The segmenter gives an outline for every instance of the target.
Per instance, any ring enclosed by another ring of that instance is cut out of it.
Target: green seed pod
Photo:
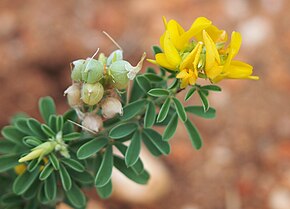
[[[103,84],[97,83],[93,84],[85,83],[87,84],[83,84],[81,94],[81,98],[83,102],[89,105],[94,105],[98,103],[102,98],[104,93],[104,89],[102,85]]]
[[[119,49],[114,51],[109,55],[109,56],[107,60],[107,66],[109,66],[113,63],[117,61],[123,60],[123,51]]]
[[[84,66],[85,66],[83,71],[82,72],[82,80],[83,82],[92,84],[97,82],[103,77],[104,67],[104,66],[101,61],[100,61],[93,59],[87,59],[85,62]]]
[[[98,58],[98,62],[99,61],[104,65],[106,65],[107,61],[107,57],[103,54],[105,53],[100,53]]]
[[[109,74],[112,78],[114,87],[115,87],[118,89],[125,89],[127,86],[129,82],[129,80],[128,75],[127,77],[128,71],[126,70],[126,66],[130,64],[126,61],[122,60],[114,62],[110,65],[108,71],[109,69]]]
[[[82,72],[85,68],[85,60],[83,59],[78,59],[80,60],[73,61],[71,64],[72,71],[71,74],[71,79],[77,82],[83,81],[82,80]]]

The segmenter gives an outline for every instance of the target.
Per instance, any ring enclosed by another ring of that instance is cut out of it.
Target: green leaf
[[[60,115],[56,117],[56,128],[57,132],[62,131],[64,123],[64,118]]]
[[[188,120],[184,123],[190,138],[193,146],[198,150],[202,147],[202,140],[199,133],[197,129],[192,123],[190,120]]]
[[[38,190],[37,198],[38,202],[40,202],[42,204],[48,204],[49,200],[47,198],[45,194],[44,187],[44,183],[41,183],[39,187],[39,192]]]
[[[3,172],[9,170],[13,168],[20,163],[18,162],[19,158],[19,154],[10,155],[10,154],[8,155],[4,155],[0,156],[0,172]]]
[[[158,46],[153,46],[152,48],[155,56],[157,54],[159,53],[162,53],[162,49]]]
[[[72,185],[71,177],[70,176],[67,170],[64,166],[60,164],[60,170],[59,168],[61,180],[64,190],[67,191],[71,189]]]
[[[25,134],[21,132],[16,128],[12,126],[7,126],[3,128],[1,132],[2,136],[6,139],[14,143],[19,145],[23,145],[22,142],[22,138],[27,135],[25,135]]]
[[[56,125],[57,121],[56,123],[57,119],[57,116],[55,115],[50,115],[49,120],[48,126],[49,126],[54,133],[55,133],[59,132],[57,130],[57,126],[56,128],[57,124]]]
[[[209,103],[206,96],[202,91],[198,91],[198,93],[202,102],[204,109],[205,112],[208,111],[209,107]]]
[[[147,107],[144,118],[144,127],[146,128],[150,128],[154,125],[156,116],[156,111],[154,103],[151,101],[149,101],[147,105]]]
[[[107,184],[102,187],[96,187],[97,192],[100,197],[100,198],[105,199],[109,198],[111,196],[113,187],[112,186],[112,181],[110,180]]]
[[[38,169],[38,164],[40,163],[39,159],[33,159],[35,160],[31,160],[28,165],[27,168],[28,171],[31,172],[35,170],[37,167]]]
[[[67,134],[63,136],[63,140],[66,141],[71,141],[79,139],[81,137],[81,133],[76,132],[72,132],[72,133]]]
[[[144,133],[143,131],[142,136],[143,142],[147,148],[150,153],[154,156],[158,157],[162,155],[162,152],[160,151],[159,150],[154,144],[148,136],[144,134]]]
[[[141,133],[138,131],[136,131],[133,136],[130,144],[126,152],[125,157],[125,161],[127,166],[130,167],[136,163],[139,158],[139,156],[141,149]]]
[[[156,131],[152,129],[144,129],[144,133],[156,148],[162,153],[166,155],[168,155],[170,152],[170,145],[166,142],[162,140],[162,136]]]
[[[70,174],[74,181],[76,181],[82,184],[93,184],[94,180],[93,176],[87,171],[81,172],[83,173],[76,172],[72,170],[71,169]]]
[[[72,205],[77,208],[81,208],[85,207],[86,203],[86,198],[84,194],[80,188],[75,184],[72,184],[72,185],[71,189],[65,192],[65,194],[67,198]]]
[[[85,169],[83,165],[79,162],[73,159],[63,158],[62,161],[62,163],[66,164],[65,165],[78,172],[83,172]]]
[[[168,87],[169,90],[172,89],[176,88],[179,83],[179,80],[178,79],[174,79],[173,81]]]
[[[186,112],[188,112],[196,115],[207,119],[211,119],[216,117],[216,111],[215,109],[210,107],[205,113],[204,108],[205,107],[199,106],[188,106],[186,107],[185,108]]]
[[[48,156],[49,160],[53,166],[55,170],[59,170],[60,165],[58,160],[54,153],[50,153]]]
[[[139,157],[135,164],[131,166],[131,167],[136,174],[141,174],[144,170],[144,165],[140,158],[141,157]],[[124,145],[120,143],[116,144],[115,145],[120,152],[121,152],[124,157],[125,157],[127,150],[128,149],[127,146]]]
[[[35,119],[32,118],[27,120],[27,124],[31,131],[32,133],[33,131],[34,136],[36,136],[40,138],[45,138],[46,136],[44,132],[43,132],[41,128],[41,124]]]
[[[218,92],[222,91],[222,90],[219,86],[215,85],[207,85],[200,87],[205,90],[213,91],[217,91]]]
[[[108,139],[105,137],[97,137],[86,143],[81,146],[77,152],[77,157],[80,159],[85,159],[100,151],[104,146],[108,144]]]
[[[0,139],[0,153],[3,154],[10,154],[13,149],[14,147],[15,149],[15,144],[10,141],[2,139]],[[1,163],[0,165],[1,167]]]
[[[185,101],[189,100],[192,96],[196,90],[196,87],[194,86],[190,89],[189,90],[186,95],[185,97]]]
[[[35,147],[43,143],[41,140],[33,136],[27,136],[23,138],[23,143],[30,147]]]
[[[36,180],[33,183],[25,193],[23,194],[22,195],[23,198],[28,200],[35,199],[36,199],[36,197],[38,190],[39,184],[40,182]]]
[[[148,92],[149,95],[154,97],[158,97],[167,96],[169,95],[169,91],[166,89],[159,88],[156,88],[152,89],[149,91]]]
[[[111,179],[113,167],[113,155],[112,146],[108,146],[106,150],[103,157],[102,162],[95,179],[95,184],[97,187],[101,187],[107,184],[110,179]]]
[[[183,122],[185,122],[187,120],[187,116],[183,105],[182,104],[177,98],[173,98],[174,104],[175,104],[175,108],[177,112],[178,116],[182,121]]]
[[[4,205],[7,206],[15,206],[20,205],[23,201],[21,197],[16,195],[12,193],[6,193],[8,194],[4,194],[1,198],[0,206]]]
[[[56,111],[55,104],[52,98],[50,97],[44,97],[39,100],[39,110],[42,117],[47,124],[48,124],[49,120],[49,117],[52,115],[56,115]]]
[[[152,67],[147,67],[146,72],[147,73],[157,74],[154,68]]]
[[[54,138],[56,134],[50,127],[45,124],[42,124],[41,127],[42,131],[49,137],[50,137]]]
[[[52,201],[53,200],[56,198],[57,190],[57,183],[56,178],[54,173],[53,173],[45,180],[44,185],[44,192],[47,199]]]
[[[139,184],[143,184],[143,185],[147,184],[148,181],[150,177],[147,171],[144,170],[140,175],[136,174],[132,168],[133,167],[127,167],[124,159],[123,159],[118,156],[114,156],[114,166],[121,172],[130,179],[135,182]]]
[[[143,90],[144,93],[148,93],[146,92],[148,91],[151,89],[151,85],[149,80],[144,76],[142,75],[140,75],[136,77],[137,82],[142,90]]]
[[[142,100],[138,100],[129,104],[123,108],[123,116],[120,118],[123,120],[128,120],[134,117],[143,110],[143,108],[141,108],[145,106],[147,101],[144,99],[140,99]]]
[[[54,167],[50,164],[52,163],[47,163],[44,167],[39,176],[39,178],[42,182],[43,181],[49,177],[54,170]]]
[[[30,129],[27,123],[28,119],[26,118],[20,118],[22,119],[18,119],[15,123],[15,127],[18,129],[22,132],[28,135],[33,135],[33,133]]]
[[[39,169],[36,169],[32,172],[26,171],[22,174],[16,177],[16,178],[13,184],[13,192],[18,195],[22,195],[25,191],[27,191],[36,179],[37,178],[39,173]]]
[[[166,117],[167,117],[170,107],[171,98],[170,100],[169,96],[165,101],[161,107],[157,118],[157,122],[159,123],[163,122]]]
[[[164,81],[163,78],[153,73],[144,73],[146,74],[142,74],[151,82],[160,82]]]
[[[111,131],[109,133],[109,137],[115,139],[119,139],[129,135],[135,131],[138,127],[139,126],[135,123],[131,122],[129,123],[125,123],[118,125],[111,129]]]
[[[138,100],[140,98],[144,96],[145,94],[137,82],[136,78],[135,80],[134,78],[132,88],[130,96],[130,101],[129,99],[130,103],[131,103]]]
[[[169,141],[173,136],[176,131],[178,123],[178,118],[177,114],[174,114],[174,115],[171,119],[165,130],[163,134],[163,136],[162,136],[164,141]]]

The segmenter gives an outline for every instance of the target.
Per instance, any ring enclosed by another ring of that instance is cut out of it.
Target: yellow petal
[[[227,71],[227,78],[238,79],[256,79],[259,77],[253,76],[252,78],[253,67],[250,65],[246,63],[239,61],[232,61],[230,64],[229,69]]]
[[[211,21],[204,17],[200,17],[196,19],[188,31],[187,31],[183,34],[182,39],[189,41],[192,37],[194,37],[198,34],[199,34],[204,30],[209,27],[212,23]]]
[[[227,38],[227,33],[223,30],[218,29],[216,26],[212,25],[211,25],[205,29],[205,30],[214,42],[226,42]],[[203,35],[201,31],[200,33],[199,33],[194,36],[197,41],[202,41],[203,39]]]
[[[159,53],[155,55],[156,61],[157,64],[161,66],[171,70],[177,70],[177,68],[169,63],[167,60],[167,58],[164,53]]]
[[[180,70],[182,70],[186,68],[189,69],[193,69],[193,65],[196,70],[196,67],[199,60],[200,55],[202,48],[202,43],[199,42],[191,52],[187,56],[182,62],[180,66]]]
[[[186,88],[188,85],[188,78],[185,78],[181,80],[181,83],[180,88]]]
[[[229,48],[229,53],[225,64],[225,68],[229,68],[229,66],[232,61],[232,60],[236,55],[239,51],[242,41],[242,38],[240,33],[233,31],[235,32],[232,32],[231,38],[231,42]]]
[[[190,85],[194,85],[196,81],[197,78],[194,76],[193,76],[189,78],[189,83]]]
[[[176,77],[176,78],[180,78],[178,79],[183,78],[184,78],[188,76],[188,74],[186,70],[183,70],[177,74]]]
[[[173,44],[177,50],[181,50],[184,46],[185,43],[186,45],[186,42],[183,42],[181,38],[181,36],[184,32],[184,30],[177,21],[173,20],[170,20],[167,25],[167,30],[169,33],[170,39]]]
[[[206,73],[207,77],[211,79],[212,80],[213,80],[222,73],[223,69],[223,66],[213,66],[212,68],[206,69]]]
[[[219,52],[218,54],[218,52],[215,44],[206,31],[204,29],[203,34],[203,38],[206,49],[206,69],[209,69],[213,67],[218,64],[219,66],[220,62]]]
[[[177,67],[180,63],[181,62],[181,58],[177,50],[174,46],[170,39],[170,35],[168,31],[166,31],[164,39],[164,52],[168,62],[169,63],[173,66]]]
[[[147,61],[153,64],[157,65],[158,63],[157,64],[156,60],[150,59],[146,59]]]

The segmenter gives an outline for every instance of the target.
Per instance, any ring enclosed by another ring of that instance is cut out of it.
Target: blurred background
[[[175,137],[172,141],[172,155],[161,160],[170,172],[171,186],[163,197],[153,202],[134,203],[114,198],[105,201],[97,199],[97,205],[91,208],[116,209],[269,209],[290,209],[290,203],[290,50],[290,1],[282,0],[133,0],[79,0],[39,0],[0,0],[0,127],[8,124],[10,115],[23,111],[38,118],[37,103],[39,97],[49,95],[55,99],[60,113],[68,108],[63,92],[70,83],[70,62],[76,59],[90,57],[98,48],[107,53],[117,48],[100,32],[105,30],[123,47],[125,58],[136,64],[144,50],[152,58],[151,45],[159,43],[159,38],[164,30],[162,20],[163,14],[169,19],[177,19],[187,30],[196,17],[204,16],[212,20],[215,25],[230,32],[235,29],[243,34],[243,44],[238,59],[251,63],[254,67],[254,74],[260,76],[260,81],[240,81],[226,80],[221,83],[224,92],[210,94],[210,104],[217,109],[217,118],[213,120],[193,118],[204,139],[204,147],[199,151],[195,151],[188,140],[185,129],[181,124]],[[195,97],[188,104],[199,104],[199,100]]]

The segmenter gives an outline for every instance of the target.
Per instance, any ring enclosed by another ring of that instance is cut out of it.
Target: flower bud
[[[123,114],[123,110],[121,102],[117,99],[113,97],[107,97],[102,103],[101,107],[102,109],[102,115],[106,118],[113,118],[118,112],[121,116]]]
[[[88,83],[92,84],[98,82],[103,76],[104,69],[104,65],[99,61],[94,59],[90,59],[90,58],[86,60],[84,66],[85,66],[83,71],[82,72],[82,81],[86,82],[84,83]]]
[[[97,115],[91,114],[89,114],[85,116],[83,121],[82,122],[82,126],[84,126],[83,130],[89,129],[90,130],[95,132],[99,132],[100,130],[103,126],[103,122],[101,117]]]
[[[20,158],[18,162],[22,163],[23,162],[29,161],[37,158],[41,159],[42,158],[46,155],[52,152],[54,149],[56,145],[56,142],[47,142],[43,143],[34,148],[33,148],[31,152],[25,156],[21,158]]]
[[[82,105],[81,94],[81,87],[79,83],[75,83],[73,84],[65,90],[64,95],[68,95],[67,96],[68,103],[70,107],[78,107]]]
[[[126,70],[126,66],[129,65],[130,65],[127,61],[121,60],[120,60],[113,63],[109,66],[109,74],[112,78],[114,87],[115,87],[118,89],[124,89],[127,87],[129,80],[128,75],[127,77],[128,71]]]
[[[81,98],[83,102],[89,105],[94,105],[98,103],[102,98],[104,93],[104,89],[102,85],[103,84],[98,83],[92,84],[85,83],[87,84],[83,84],[81,94]]]
[[[109,66],[113,63],[117,61],[123,60],[123,51],[119,49],[114,51],[109,55],[109,56],[107,60],[107,66]]]
[[[82,79],[82,72],[85,68],[85,60],[83,59],[79,59],[81,60],[77,60],[71,63],[72,72],[71,73],[71,78],[73,81],[80,82]]]

